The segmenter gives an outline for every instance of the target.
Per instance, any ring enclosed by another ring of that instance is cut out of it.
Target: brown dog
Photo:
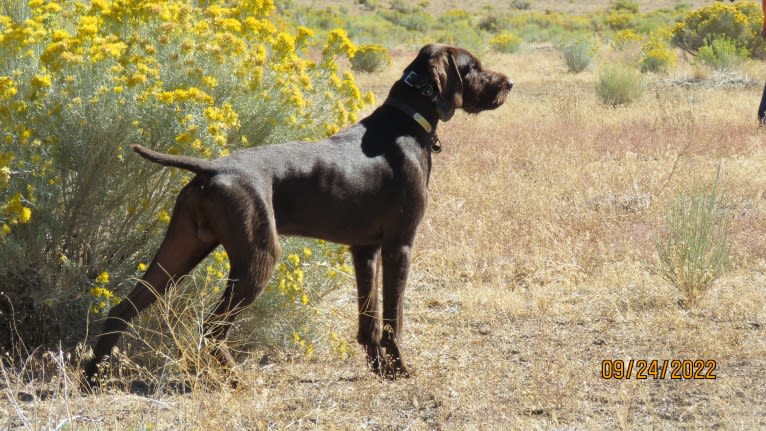
[[[160,164],[190,170],[198,175],[179,193],[166,236],[146,273],[128,297],[110,311],[95,348],[95,358],[84,370],[90,384],[98,366],[109,354],[130,320],[167,290],[169,283],[188,273],[218,245],[223,245],[230,259],[231,269],[227,288],[210,319],[214,339],[224,340],[234,316],[257,297],[269,280],[280,253],[278,234],[307,236],[350,245],[358,290],[359,319],[358,342],[365,347],[368,363],[374,372],[391,378],[408,374],[397,344],[402,328],[402,303],[416,229],[425,211],[432,152],[440,149],[435,132],[438,121],[448,121],[457,107],[471,113],[494,109],[502,104],[514,84],[505,75],[484,69],[477,58],[464,49],[434,44],[425,46],[392,87],[386,102],[361,122],[321,142],[283,144],[246,149],[213,161],[157,153],[137,145],[133,149],[143,157]],[[376,261],[382,255],[383,278],[383,327],[379,326],[376,284]],[[235,366],[232,357],[221,347],[219,354],[226,366]]]

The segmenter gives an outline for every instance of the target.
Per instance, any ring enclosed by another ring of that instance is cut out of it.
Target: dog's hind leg
[[[130,294],[114,307],[110,311],[104,322],[103,329],[94,349],[94,359],[84,368],[88,384],[96,383],[91,380],[97,370],[97,366],[108,356],[131,320],[141,311],[150,305],[167,290],[170,284],[186,274],[217,246],[218,242],[213,235],[200,227],[200,223],[195,218],[192,206],[196,197],[193,190],[187,187],[179,196],[165,237],[152,262],[141,280]]]
[[[231,266],[227,288],[206,322],[206,335],[217,343],[216,354],[220,362],[226,367],[233,368],[236,364],[224,343],[232,323],[240,311],[254,301],[266,286],[272,274],[280,253],[280,247],[273,214],[268,206],[263,201],[256,201],[239,211],[222,212],[219,224],[214,226],[222,239],[222,244],[228,253]]]

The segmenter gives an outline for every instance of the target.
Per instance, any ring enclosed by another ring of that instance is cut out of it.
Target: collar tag
[[[432,130],[432,127],[428,120],[419,113],[415,112],[412,116],[412,117],[426,132],[430,134]]]
[[[437,154],[442,152],[442,146],[438,136],[434,135],[433,140],[430,146],[430,149],[431,153]]]

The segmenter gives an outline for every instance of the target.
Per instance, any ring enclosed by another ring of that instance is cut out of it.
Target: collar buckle
[[[402,81],[409,86],[414,88],[418,88],[422,87],[425,83],[422,78],[420,78],[418,74],[412,70],[410,70],[405,72],[404,76],[402,77]]]
[[[421,76],[412,70],[406,71],[402,79],[402,81],[409,86],[413,88],[418,89],[423,96],[430,97],[434,96],[435,92],[432,86],[427,78]]]

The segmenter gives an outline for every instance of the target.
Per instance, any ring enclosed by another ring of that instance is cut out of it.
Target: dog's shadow
[[[143,397],[147,397],[159,395],[182,395],[189,394],[195,391],[194,385],[190,381],[178,380],[171,381],[158,384],[141,380],[133,380],[129,382],[114,382],[104,387],[104,389],[112,389],[129,394]],[[353,376],[342,376],[335,379],[338,382],[353,383],[368,380],[372,377],[365,375],[355,375]],[[334,379],[304,378],[296,381],[301,384],[316,384],[325,383],[329,380]],[[46,394],[38,394],[39,399],[53,398],[54,394],[50,391],[42,391]],[[199,387],[195,390],[199,391]]]
[[[146,397],[160,394],[167,395],[181,395],[191,393],[193,390],[191,383],[183,381],[173,381],[161,384],[148,383],[141,380],[133,380],[129,382],[112,382],[103,386],[103,390],[114,390],[128,394]],[[56,399],[61,396],[61,391],[47,390],[37,390],[33,392],[23,391],[17,392],[17,399],[22,402],[46,401]]]
[[[187,394],[193,392],[193,387],[192,382],[180,380],[175,380],[158,384],[156,383],[151,383],[141,380],[133,380],[129,382],[116,382],[110,386],[122,392],[145,397],[148,396],[161,394],[166,395],[178,395]]]

